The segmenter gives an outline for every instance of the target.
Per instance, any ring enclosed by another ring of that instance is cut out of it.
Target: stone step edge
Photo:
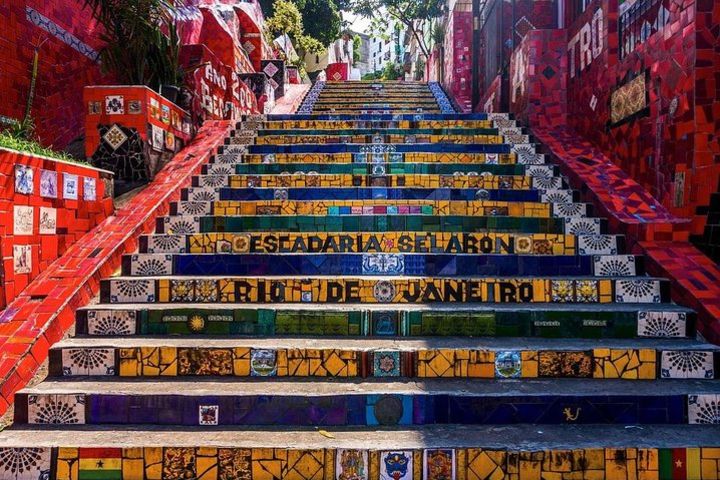
[[[540,426],[519,424],[506,426],[478,425],[432,425],[415,427],[351,428],[327,427],[323,429],[295,427],[289,428],[239,428],[212,426],[177,427],[170,426],[126,425],[102,426],[84,425],[80,426],[64,425],[61,430],[56,427],[36,425],[9,428],[0,435],[0,450],[11,448],[53,448],[56,455],[58,447],[85,448],[99,447],[114,448],[160,448],[164,447],[207,448],[275,448],[287,451],[326,449],[333,452],[337,449],[386,450],[421,450],[431,448],[466,448],[517,452],[521,455],[556,450],[600,449],[673,448],[715,447],[719,450],[710,452],[716,460],[720,454],[720,427],[711,425],[660,425],[649,427],[631,427],[620,425],[544,425]],[[606,458],[619,458],[613,451],[607,451]]]

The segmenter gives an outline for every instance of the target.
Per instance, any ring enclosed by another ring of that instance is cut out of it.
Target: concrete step
[[[366,152],[352,153],[348,152],[330,153],[271,153],[267,154],[233,153],[232,146],[218,146],[218,154],[211,157],[210,164],[234,164],[238,163],[255,164],[271,164],[302,163],[351,164],[414,163],[452,164],[513,165],[524,165],[519,162],[519,156],[513,153],[497,154],[450,152],[446,153],[438,152]],[[534,164],[543,165],[541,161]]]
[[[644,275],[643,257],[628,255],[553,255],[481,254],[385,253],[229,253],[191,253],[169,254],[127,254],[122,256],[121,275],[135,277],[154,277],[174,275],[195,276],[226,275],[363,275],[449,277],[489,276],[509,277],[541,275],[545,277],[560,276],[635,277]]]
[[[549,218],[554,214],[551,202],[519,201],[515,202],[484,200],[437,200],[433,199],[407,200],[381,199],[345,200],[322,199],[318,200],[261,200],[257,201],[247,200],[213,200],[209,196],[220,193],[212,188],[193,192],[191,198],[195,202],[212,202],[213,215],[223,218],[246,215],[266,216],[277,215],[325,215],[329,216],[358,215],[466,215],[482,218],[507,217]],[[558,200],[567,199],[572,192],[560,191]],[[555,196],[548,192],[545,199],[552,200]],[[592,220],[581,218],[582,221]],[[161,217],[162,223],[166,217]]]
[[[435,189],[444,188],[462,189],[513,190],[546,189],[559,190],[563,188],[562,177],[549,177],[535,178],[525,175],[513,176],[509,175],[497,176],[490,174],[468,174],[454,173],[442,175],[432,174],[391,174],[381,173],[341,174],[312,172],[308,174],[301,172],[296,173],[264,174],[252,172],[243,174],[197,176],[193,178],[193,187],[268,188],[287,188],[320,187],[336,188],[343,187],[394,187]]]
[[[378,137],[382,138],[392,135],[416,135],[420,136],[435,135],[489,135],[491,136],[502,135],[501,129],[492,127],[467,127],[425,128],[415,127],[399,128],[381,128],[373,127],[365,128],[357,127],[345,128],[336,124],[334,125],[329,125],[325,128],[304,127],[300,129],[296,128],[285,128],[261,129],[257,130],[257,137],[272,136],[297,136],[316,135],[339,136],[355,136]],[[234,130],[229,133],[234,136],[238,131]],[[520,130],[514,133],[520,133]]]
[[[275,215],[219,216],[184,216],[162,217],[157,219],[156,231],[161,234],[182,235],[221,232],[233,233],[264,232],[452,232],[472,233],[477,232],[516,233],[532,234],[536,233],[596,236],[606,232],[607,224],[605,220],[592,218],[524,217],[487,217],[467,215],[456,215],[398,214],[387,215],[369,214],[346,214],[341,216],[313,215]]]
[[[668,302],[670,283],[665,279],[645,277],[607,278],[585,277],[546,277],[542,276],[524,277],[423,277],[281,276],[250,276],[246,277],[220,276],[198,278],[177,276],[173,277],[115,277],[101,280],[100,302],[121,304],[136,303],[264,303],[381,303],[385,304],[404,303],[430,304],[435,303],[510,303],[514,304],[559,302],[572,303],[608,304],[612,303],[657,304]]]
[[[424,121],[445,120],[456,121],[479,120],[490,120],[494,122],[513,119],[510,113],[499,113],[445,114],[408,114],[396,116],[391,114],[343,114],[339,115],[325,114],[272,114],[264,116],[263,121],[313,121],[317,120],[338,121],[400,121],[404,120],[413,121]]]
[[[526,175],[538,180],[545,179],[551,179],[560,177],[558,170],[551,165],[544,166],[505,165],[493,164],[469,164],[457,163],[453,164],[427,163],[390,163],[368,164],[342,163],[279,163],[271,164],[245,163],[239,162],[234,164],[224,164],[216,163],[204,165],[202,171],[202,175],[271,175],[312,173],[323,174],[366,175],[384,174],[393,175],[440,175],[469,174],[473,173],[500,176],[515,176]],[[543,184],[537,188],[549,188]]]
[[[614,255],[625,251],[624,237],[617,235],[586,236],[538,234],[468,233],[375,232],[354,234],[334,232],[328,233],[308,233],[279,232],[275,233],[212,233],[188,235],[167,235],[157,234],[140,236],[138,253],[388,253],[487,254],[503,255],[510,254],[556,255]]]
[[[573,203],[577,196],[573,190],[558,189],[542,190],[526,190],[470,188],[432,188],[384,186],[388,179],[380,177],[369,180],[373,186],[361,187],[336,187],[321,184],[321,178],[310,175],[304,179],[298,179],[297,185],[316,185],[314,186],[293,186],[290,177],[286,182],[283,178],[273,187],[259,186],[264,183],[261,177],[250,177],[246,187],[234,188],[219,186],[194,187],[184,188],[180,192],[182,201],[205,202],[207,207],[198,211],[213,211],[213,206],[226,204],[211,204],[210,202],[298,202],[316,202],[331,203],[338,207],[348,206],[367,207],[381,201],[399,206],[418,204],[432,205],[441,202],[516,202],[560,204],[574,204],[567,207],[572,211],[579,210],[572,215],[562,216],[587,216],[591,210],[588,204]],[[480,206],[505,206],[505,203],[497,204],[489,204],[471,203]],[[215,177],[216,183],[226,183],[226,179]],[[454,203],[447,206],[457,206],[461,203]],[[290,184],[287,188],[282,184]],[[176,208],[175,212],[183,212]]]
[[[268,120],[261,122],[257,125],[257,131],[270,130],[328,129],[350,129],[354,128],[375,129],[397,128],[410,129],[474,128],[520,128],[514,120],[503,119],[499,121],[486,120],[466,120],[450,119],[438,120],[414,120],[410,119],[396,120],[376,120],[372,119],[358,120],[295,120],[273,121]],[[238,122],[235,129],[243,129],[246,125],[242,122]]]
[[[335,379],[331,381],[312,378],[299,380],[222,378],[193,377],[183,381],[160,377],[151,382],[110,379],[106,377],[90,377],[84,380],[50,379],[35,387],[23,389],[16,395],[15,424],[106,424],[198,425],[200,413],[211,409],[218,424],[225,426],[355,426],[359,427],[444,424],[486,425],[505,424],[620,424],[624,425],[697,424],[717,422],[716,412],[720,394],[720,383],[700,380],[651,380],[634,382],[630,390],[626,380],[561,379],[498,379],[475,382],[465,380],[429,379],[418,382],[378,379]]]
[[[418,339],[328,339],[286,338],[280,339],[172,338],[122,337],[115,339],[87,337],[66,340],[54,345],[50,351],[49,374],[55,377],[111,376],[118,377],[181,377],[194,376],[360,378],[464,378],[478,380],[498,378],[577,378],[642,380],[667,379],[698,379],[711,380],[720,378],[720,347],[697,341],[645,339],[623,340],[536,339],[530,338],[502,339],[442,338]]]
[[[389,305],[326,305],[320,310],[314,304],[299,304],[254,307],[191,303],[178,306],[159,304],[98,304],[76,311],[76,333],[80,335],[104,336],[111,335],[217,335],[267,337],[291,336],[380,338],[387,337],[441,337],[445,336],[563,338],[661,338],[678,339],[695,337],[695,313],[685,308],[670,304],[657,305],[607,304],[602,305],[557,303],[524,305],[504,304],[421,305],[417,304]]]

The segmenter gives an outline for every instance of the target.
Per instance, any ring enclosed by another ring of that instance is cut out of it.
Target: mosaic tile
[[[413,451],[408,451],[399,450],[397,451],[380,451],[380,463],[379,476],[380,480],[396,480],[400,479],[407,480],[413,480],[414,476],[413,461]]]
[[[171,275],[173,272],[173,255],[142,254],[135,254],[130,257],[130,275],[135,276],[158,276]]]
[[[688,395],[688,424],[720,424],[720,395],[708,394],[702,394],[700,395]]]
[[[335,480],[368,480],[370,477],[369,458],[367,450],[347,449],[338,449],[335,453]]]
[[[161,235],[155,234],[147,237],[147,253],[185,253],[187,249],[186,248],[185,237],[182,235]]]
[[[63,375],[69,376],[84,375],[110,376],[115,375],[115,350],[111,348],[104,349],[86,348],[82,348],[70,349],[66,348],[62,350],[62,367]]]
[[[620,277],[637,276],[635,257],[632,255],[598,255],[593,257],[594,267],[594,272],[596,276]]]
[[[22,448],[11,448],[0,448],[0,478],[10,480],[41,480],[51,478],[51,466],[52,448],[36,448],[32,447]]]
[[[15,175],[15,193],[30,195],[34,194],[34,171],[32,167],[24,165],[17,164],[14,169]]]
[[[78,200],[79,179],[78,175],[74,175],[65,173],[63,175],[63,198],[70,200]]]
[[[47,198],[57,198],[58,194],[58,187],[57,172],[49,170],[40,170],[40,196]]]
[[[185,235],[199,233],[200,230],[199,225],[199,217],[166,217],[163,219],[164,223],[163,233],[174,235]]]
[[[135,333],[137,320],[135,311],[111,310],[88,310],[86,314],[87,318],[87,330],[89,335],[106,336],[114,336],[131,335]]]
[[[423,480],[456,480],[456,462],[454,449],[427,449],[423,451]]]
[[[198,405],[198,424],[202,426],[213,425],[218,425],[219,421],[219,405]]]
[[[155,291],[155,282],[151,280],[114,280],[110,282],[110,302],[115,303],[154,302],[156,298]]]
[[[28,424],[85,424],[85,397],[81,394],[76,395],[66,394],[42,394],[40,395],[29,395],[27,399],[28,403]]]
[[[30,206],[13,205],[13,235],[33,235],[34,215],[34,207]]]
[[[110,115],[120,115],[124,114],[125,110],[125,106],[124,97],[121,95],[109,95],[105,97],[105,114]]]
[[[715,378],[714,361],[714,355],[712,351],[699,351],[678,350],[674,351],[663,351],[661,356],[660,375],[661,378],[684,378],[711,379]]]
[[[499,378],[516,378],[522,376],[522,361],[520,352],[516,351],[501,351],[496,353],[495,358],[495,375]]]
[[[56,234],[57,228],[57,209],[48,207],[40,207],[39,212],[39,235],[47,234],[52,235]]]
[[[399,377],[401,374],[401,366],[400,351],[375,351],[373,354],[373,377]]]
[[[615,293],[616,301],[620,303],[659,303],[661,300],[660,286],[659,282],[652,280],[646,280],[639,279],[635,280],[621,280],[615,283]]]
[[[88,177],[83,177],[83,199],[87,201],[94,201],[97,199],[96,184],[96,179]]]
[[[687,329],[687,314],[682,312],[644,311],[638,312],[637,327],[637,334],[641,337],[656,337],[660,338],[669,337],[685,337]]]
[[[600,219],[580,218],[565,218],[565,233],[580,236],[597,235],[601,234],[600,227],[601,229],[601,223]]]

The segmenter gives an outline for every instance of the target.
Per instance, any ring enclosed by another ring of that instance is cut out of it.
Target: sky
[[[366,33],[370,24],[370,20],[346,11],[343,11],[342,14],[345,20],[351,23],[350,29],[356,32],[361,33]]]

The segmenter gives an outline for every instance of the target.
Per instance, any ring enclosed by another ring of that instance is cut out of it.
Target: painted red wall
[[[110,173],[84,165],[58,161],[0,149],[0,249],[2,256],[0,267],[0,311],[13,300],[27,285],[81,237],[113,212],[112,194],[105,189],[112,184]],[[32,172],[32,192],[16,191],[16,168],[29,168]],[[16,272],[15,264],[16,248],[29,247],[31,260],[26,265],[28,271],[24,268]],[[76,197],[65,196],[62,187],[64,174],[77,176]],[[15,218],[27,214],[31,211],[32,222],[26,234],[15,228]],[[52,189],[41,189],[41,181],[44,177],[43,170],[56,178],[57,186],[54,196],[48,194]],[[46,227],[41,231],[41,213],[56,215],[55,228],[47,229],[52,221],[42,224]],[[84,187],[84,178],[89,178],[96,188],[94,197]]]
[[[83,8],[83,0],[38,0],[16,1],[3,0],[0,4],[0,50],[2,54],[2,66],[0,70],[0,90],[4,98],[0,103],[0,115],[18,120],[23,118],[29,92],[34,48],[39,45],[39,64],[35,96],[32,112],[37,134],[43,144],[62,148],[82,134],[83,120],[82,90],[85,85],[103,83],[98,62],[94,59],[99,46],[97,38],[97,27],[88,10]]]

